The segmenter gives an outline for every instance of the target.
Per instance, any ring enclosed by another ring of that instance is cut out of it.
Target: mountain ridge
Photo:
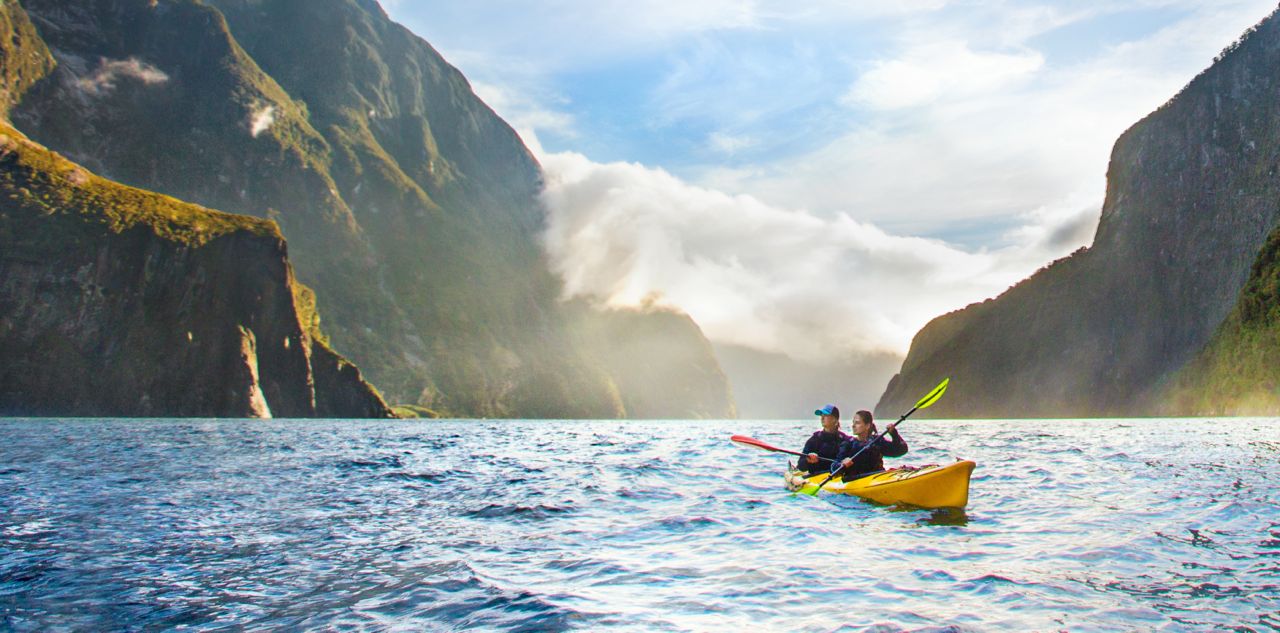
[[[5,123],[0,123],[0,194],[7,198],[0,213],[0,279],[0,413],[7,415],[108,416],[335,417],[391,417],[391,411],[359,372],[325,343],[316,321],[305,319],[298,300],[310,291],[294,281],[283,237],[274,222],[222,213],[107,181],[37,145]]]
[[[572,330],[609,316],[581,303],[561,302],[561,283],[551,272],[538,241],[546,211],[541,205],[541,169],[512,129],[473,93],[465,78],[424,41],[390,20],[375,3],[348,0],[112,0],[70,5],[56,0],[26,0],[32,22],[58,62],[49,78],[34,83],[12,113],[14,122],[29,137],[117,181],[211,208],[274,220],[289,241],[291,261],[301,282],[314,290],[324,307],[325,332],[393,401],[442,415],[466,417],[626,417],[640,401],[618,389],[627,368],[608,363],[608,345]],[[671,400],[667,410],[707,416],[704,394],[688,394],[687,400]],[[672,336],[706,340],[692,321],[663,320]],[[728,414],[734,409],[728,385],[705,384],[720,404],[712,409]],[[691,362],[684,354],[672,354],[669,363]]]
[[[934,417],[1037,417],[1145,415],[1155,411],[1163,384],[1203,348],[1234,306],[1266,237],[1280,219],[1280,187],[1274,177],[1280,158],[1280,84],[1273,70],[1280,67],[1280,25],[1274,12],[1232,45],[1171,100],[1121,134],[1113,149],[1101,219],[1092,245],[1050,265],[995,298],[934,319],[917,334],[900,373],[889,382],[876,410],[897,410],[947,374],[954,377],[951,394],[928,412]]]

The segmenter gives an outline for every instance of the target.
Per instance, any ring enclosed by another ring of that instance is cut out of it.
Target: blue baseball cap
[[[832,415],[836,417],[840,416],[839,410],[837,406],[831,404],[827,404],[822,408],[815,410],[814,414],[819,416],[828,415]]]

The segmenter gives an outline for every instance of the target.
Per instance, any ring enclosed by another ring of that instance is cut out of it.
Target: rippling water
[[[794,449],[816,425],[804,422],[392,421],[0,420],[0,630],[215,628],[419,630],[581,630],[971,631],[1280,630],[1280,419],[997,421],[912,421],[902,427],[913,451],[897,463],[947,462],[959,457],[977,460],[969,509],[962,514],[885,508],[848,498],[793,496],[782,489],[783,456],[731,444],[735,432]]]

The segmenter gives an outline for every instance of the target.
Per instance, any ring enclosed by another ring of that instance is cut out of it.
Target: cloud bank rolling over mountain
[[[1120,131],[1170,97],[1229,42],[1273,7],[1271,1],[1015,2],[810,3],[800,6],[748,0],[715,2],[694,10],[659,0],[621,11],[609,4],[561,2],[551,10],[462,8],[429,0],[401,0],[387,5],[394,16],[427,37],[466,72],[481,96],[519,130],[546,170],[552,220],[546,243],[572,294],[592,294],[619,305],[655,296],[690,313],[714,340],[801,356],[833,347],[851,354],[904,353],[913,333],[931,317],[996,294],[1027,274],[1091,241],[1104,193],[1107,152]]]
[[[602,297],[611,305],[637,305],[652,299],[686,310],[713,340],[804,358],[841,353],[849,356],[904,352],[913,334],[933,314],[997,293],[1045,261],[1074,248],[1096,223],[1096,211],[1086,207],[1073,214],[1042,213],[1022,229],[1025,244],[987,252],[967,252],[935,239],[895,236],[843,214],[825,217],[804,211],[778,208],[746,195],[731,195],[686,183],[664,171],[630,163],[596,164],[578,154],[560,153],[540,157],[548,176],[545,198],[551,214],[545,242],[569,294]]]

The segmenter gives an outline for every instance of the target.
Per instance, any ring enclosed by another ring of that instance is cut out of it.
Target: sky
[[[1276,8],[1275,0],[993,0],[789,1],[759,0],[382,0],[389,15],[429,42],[467,76],[477,94],[518,131],[546,171],[547,250],[570,295],[594,297],[612,306],[655,302],[687,311],[713,341],[784,353],[795,358],[905,354],[915,333],[933,317],[997,295],[1046,264],[1091,243],[1103,202],[1109,153],[1119,134],[1172,97],[1242,33]]]

